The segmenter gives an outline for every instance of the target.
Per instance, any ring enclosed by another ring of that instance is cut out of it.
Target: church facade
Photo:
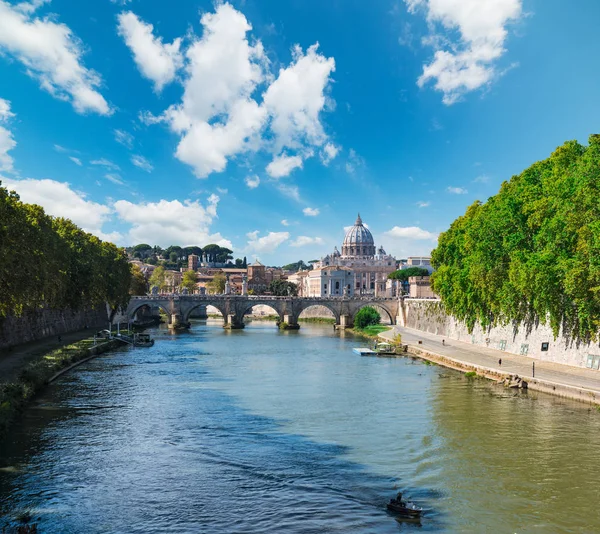
[[[386,252],[382,247],[376,248],[373,236],[367,227],[365,227],[359,214],[354,225],[347,231],[340,252],[336,246],[332,253],[327,255],[314,265],[315,270],[330,267],[344,267],[352,272],[352,294],[357,295],[386,295],[386,283],[388,275],[396,270],[397,260]]]

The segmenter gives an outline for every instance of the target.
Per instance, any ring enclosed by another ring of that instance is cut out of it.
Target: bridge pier
[[[300,327],[297,320],[293,315],[289,314],[284,314],[283,317],[283,323],[280,323],[286,325],[282,328],[285,330],[298,330]]]
[[[238,318],[236,314],[228,314],[224,316],[224,328],[233,330],[234,329],[241,329],[245,328],[243,321]]]
[[[340,329],[342,330],[353,327],[353,320],[351,315],[340,315],[340,319],[339,324],[336,325],[336,329]]]

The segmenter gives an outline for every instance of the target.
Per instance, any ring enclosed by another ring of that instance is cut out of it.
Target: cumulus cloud
[[[283,195],[292,199],[297,202],[301,202],[301,199],[299,189],[296,185],[277,184],[277,188]]]
[[[428,201],[419,201],[415,204],[420,208],[430,207],[430,202]]]
[[[288,232],[270,232],[266,235],[262,237],[259,237],[259,231],[257,230],[247,234],[248,241],[246,250],[250,252],[259,253],[272,253],[284,242],[289,239],[290,235]]]
[[[82,163],[80,159],[76,157],[70,156],[69,155],[69,159],[74,163],[79,166],[82,166]]]
[[[506,51],[504,45],[508,33],[506,28],[509,23],[519,20],[523,16],[522,7],[522,0],[495,0],[491,1],[473,0],[405,0],[410,12],[415,13],[422,10],[425,14],[432,33],[425,41],[436,48],[433,60],[423,67],[423,72],[417,81],[420,88],[430,81],[434,82],[435,89],[443,93],[443,102],[447,105],[454,104],[465,94],[488,84],[497,76],[496,62]],[[457,43],[451,40],[451,32],[457,32],[460,37]]]
[[[327,165],[335,158],[339,152],[339,148],[332,143],[327,143],[323,148],[320,154],[321,159],[324,165]]]
[[[288,226],[291,224],[285,219],[284,218],[281,222],[282,225],[287,227]]]
[[[305,216],[311,216],[311,217],[319,215],[320,211],[318,208],[313,208],[307,207],[303,209],[303,212]]]
[[[131,158],[131,162],[136,166],[149,173],[151,173],[154,168],[152,164],[144,157],[140,155],[132,155]]]
[[[137,204],[123,200],[115,202],[114,207],[119,218],[123,221],[132,225],[126,239],[129,244],[144,242],[152,242],[164,247],[177,242],[185,246],[195,245],[203,246],[212,242],[232,249],[232,243],[218,233],[210,234],[210,227],[213,221],[217,216],[217,207],[219,200],[218,195],[211,195],[208,199],[208,203],[204,206],[198,201],[161,200],[157,202],[141,203]]]
[[[253,176],[248,176],[245,178],[245,182],[248,188],[253,189],[258,187],[260,183],[260,179],[259,176],[255,175]]]
[[[279,71],[277,77],[272,74],[261,42],[248,37],[252,27],[243,14],[227,3],[219,3],[213,13],[205,13],[201,19],[203,30],[202,38],[195,38],[184,54],[183,97],[181,102],[168,108],[163,114],[157,117],[147,113],[140,114],[146,124],[166,123],[180,138],[175,157],[192,167],[197,177],[202,178],[225,169],[229,160],[240,154],[269,150],[276,156],[269,168],[278,177],[285,176],[285,170],[301,167],[301,161],[312,155],[311,147],[320,147],[328,140],[320,120],[320,113],[328,108],[327,91],[330,84],[330,75],[335,66],[333,58],[327,58],[318,52],[317,45],[313,45],[305,52],[298,46],[294,46],[292,63]],[[285,148],[301,155],[289,156],[284,154]],[[295,158],[284,165],[284,158]]]
[[[455,194],[467,194],[468,192],[468,190],[464,188],[460,187],[458,187],[448,186],[446,190],[448,193]]]
[[[269,175],[274,178],[279,178],[287,176],[295,169],[303,167],[303,159],[299,156],[288,156],[284,153],[274,158],[272,162],[268,164],[266,170]]]
[[[12,5],[5,1],[0,0],[0,51],[20,61],[26,68],[29,75],[38,79],[42,88],[57,98],[71,102],[75,110],[80,113],[92,112],[108,116],[112,111],[103,96],[97,90],[101,83],[99,75],[82,64],[84,46],[67,25],[55,21],[57,17],[34,18],[34,11],[45,2],[35,1]]]
[[[402,227],[394,226],[393,228],[383,233],[385,235],[392,238],[402,238],[414,240],[437,240],[437,234],[428,231],[415,226],[409,227]]]
[[[118,31],[133,54],[134,60],[143,76],[154,82],[155,91],[160,92],[166,84],[170,83],[174,78],[178,69],[183,66],[183,58],[180,52],[181,39],[177,38],[171,44],[163,43],[161,38],[153,36],[153,25],[142,22],[133,12],[123,12],[118,17]]]
[[[67,218],[85,230],[105,240],[116,241],[120,240],[121,236],[118,232],[107,234],[102,231],[102,225],[109,221],[112,211],[110,207],[86,199],[84,194],[71,189],[70,184],[47,179],[38,180],[34,179],[10,180],[2,178],[3,185],[11,190],[16,190],[23,202],[41,205],[49,215]]]
[[[12,133],[1,124],[7,123],[14,115],[10,110],[10,102],[0,98],[0,172],[13,172],[14,168],[14,162],[12,157],[7,153],[14,148],[17,144],[13,137]]]
[[[119,171],[120,167],[116,164],[104,158],[100,158],[100,159],[90,161],[90,164],[93,165],[103,166],[111,170],[115,171]]]
[[[290,246],[295,247],[300,247],[308,245],[320,245],[324,244],[324,240],[320,237],[299,236],[295,240],[290,243]]]
[[[133,135],[125,131],[119,129],[115,129],[114,132],[115,140],[120,144],[124,146],[129,149],[133,148],[134,137]]]

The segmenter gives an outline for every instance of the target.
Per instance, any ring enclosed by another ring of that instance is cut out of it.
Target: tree
[[[243,261],[242,267],[245,268],[247,268],[247,260],[246,256],[244,256]]]
[[[556,337],[559,333],[576,341],[597,341],[600,330],[600,214],[600,135],[591,135],[588,148],[572,140],[557,148],[548,159],[538,162],[501,185],[499,192],[484,203],[475,202],[440,235],[437,248],[432,252],[432,263],[436,269],[432,276],[432,288],[441,297],[447,311],[472,328],[477,322],[484,327],[514,323],[529,326],[538,322],[550,325]]]
[[[235,267],[238,268],[243,268],[243,260],[239,258],[235,260]]]
[[[288,271],[292,271],[296,272],[301,270],[305,270],[309,269],[309,265],[306,264],[303,260],[299,260],[299,261],[294,263],[288,264],[283,266],[282,269]]]
[[[408,281],[408,277],[421,276],[429,276],[430,274],[427,269],[422,267],[415,266],[405,269],[397,270],[393,272],[388,275],[388,279],[396,280],[400,280],[404,282]]]
[[[162,251],[162,255],[164,259],[166,259],[170,260],[173,253],[175,253],[175,260],[172,261],[176,262],[183,255],[183,251],[182,247],[174,245],[172,245]]]
[[[223,294],[225,290],[226,276],[222,273],[218,273],[214,275],[212,280],[207,283],[207,289],[210,294]]]
[[[269,284],[268,291],[275,296],[297,296],[298,289],[296,284],[289,282],[285,280],[274,280]]]
[[[189,270],[184,272],[182,280],[181,286],[188,289],[189,292],[193,292],[196,288],[197,276],[196,271]]]
[[[166,277],[166,269],[162,266],[157,266],[154,270],[149,280],[150,287],[158,287],[161,292],[167,288],[168,284]]]
[[[177,252],[173,251],[169,254],[169,258],[170,262],[175,263],[177,263],[178,259],[178,255]]]
[[[153,247],[148,244],[142,243],[143,244],[138,244],[133,247],[134,257],[146,258],[150,256],[152,252],[153,248]],[[138,256],[136,256],[136,253],[138,253]]]
[[[367,306],[360,309],[356,314],[354,320],[354,326],[360,329],[364,328],[371,325],[375,325],[380,323],[381,317],[379,313],[375,308],[370,306]]]
[[[131,281],[129,290],[129,294],[133,296],[138,296],[145,295],[147,290],[147,285],[146,280],[138,265],[134,264],[131,264]]]

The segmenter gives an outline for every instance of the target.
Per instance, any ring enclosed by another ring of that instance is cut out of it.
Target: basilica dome
[[[342,256],[349,257],[371,257],[375,255],[375,249],[374,240],[372,234],[364,225],[359,214],[355,223],[347,232],[342,245]]]

